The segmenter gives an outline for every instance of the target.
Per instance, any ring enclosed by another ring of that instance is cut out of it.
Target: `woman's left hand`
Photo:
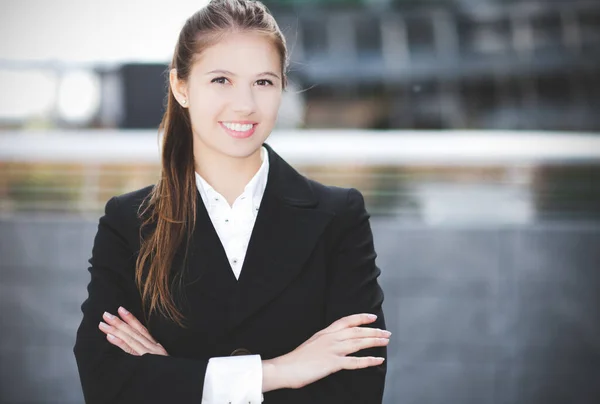
[[[101,322],[99,324],[99,329],[106,334],[109,342],[131,355],[140,356],[148,353],[156,355],[169,356],[165,349],[150,335],[148,331],[135,316],[120,306],[118,310],[120,315],[124,320],[107,312],[104,313],[103,317],[108,324]]]

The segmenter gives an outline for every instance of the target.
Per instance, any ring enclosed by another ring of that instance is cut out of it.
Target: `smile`
[[[251,136],[254,132],[257,124],[249,123],[220,122],[220,125],[225,129],[227,133],[236,138],[246,138]]]
[[[229,129],[236,131],[243,132],[245,132],[249,130],[253,127],[253,124],[241,124],[237,123],[223,122],[223,125]]]

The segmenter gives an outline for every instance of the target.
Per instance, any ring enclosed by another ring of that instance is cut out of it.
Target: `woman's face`
[[[257,33],[231,33],[216,44],[203,51],[198,57],[192,68],[187,83],[176,83],[174,70],[171,71],[171,83],[175,96],[180,103],[189,109],[194,139],[194,147],[195,155],[209,152],[231,157],[242,158],[257,154],[262,144],[270,134],[276,122],[282,94],[281,62],[277,50],[268,38]],[[187,100],[187,104],[182,104],[183,99]]]

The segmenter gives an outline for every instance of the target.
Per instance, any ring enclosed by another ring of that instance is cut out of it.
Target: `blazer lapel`
[[[191,316],[195,318],[194,309],[200,307],[206,307],[206,303],[218,305],[222,308],[228,306],[229,301],[236,291],[237,281],[232,271],[223,246],[213,225],[206,208],[198,192],[197,199],[196,224],[187,255],[187,264],[183,266],[185,272],[183,278],[184,286],[186,290],[185,299],[190,302]],[[180,257],[186,256],[182,250]],[[205,316],[202,312],[198,316]]]
[[[189,303],[190,315],[197,327],[210,326],[214,332],[218,333],[235,328],[283,292],[286,287],[302,270],[320,236],[333,216],[331,212],[320,210],[309,182],[279,156],[268,144],[264,144],[269,154],[269,172],[265,190],[249,242],[239,279],[235,278],[223,247],[201,198],[198,193],[196,225],[188,253],[187,264],[182,265],[181,258],[186,255],[181,250],[178,261],[180,268],[184,268],[183,280],[185,289],[185,300]],[[205,312],[196,312],[197,308],[214,312],[210,317]]]
[[[231,289],[237,289],[231,303],[233,308],[230,317],[230,328],[236,327],[280,294],[286,287],[299,274],[323,231],[333,216],[331,212],[318,209],[317,202],[309,182],[287,163],[268,145],[264,144],[268,151],[270,165],[267,184],[246,253],[239,280]]]

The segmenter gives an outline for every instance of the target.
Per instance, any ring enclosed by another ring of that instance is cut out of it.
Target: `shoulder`
[[[366,213],[365,202],[362,192],[355,188],[349,187],[342,187],[330,185],[326,185],[317,181],[306,178],[318,202],[319,209],[325,210],[329,211],[337,216],[353,215]]]
[[[148,196],[149,196],[155,185],[153,184],[145,187],[112,197],[108,202],[114,204],[121,213],[127,215],[135,214],[136,215],[141,205]]]
[[[365,202],[362,192],[355,188],[326,185],[313,180],[308,179],[309,183],[318,202],[316,209],[329,212],[332,219],[328,228],[328,236],[332,241],[336,251],[341,248],[355,248],[347,246],[355,246],[373,239],[370,224],[370,215],[366,209]]]
[[[122,232],[127,233],[136,234],[140,225],[139,213],[140,207],[144,201],[150,194],[155,185],[149,185],[149,186],[125,193],[113,196],[106,202],[104,216],[100,219],[113,224],[114,227],[121,229]]]

